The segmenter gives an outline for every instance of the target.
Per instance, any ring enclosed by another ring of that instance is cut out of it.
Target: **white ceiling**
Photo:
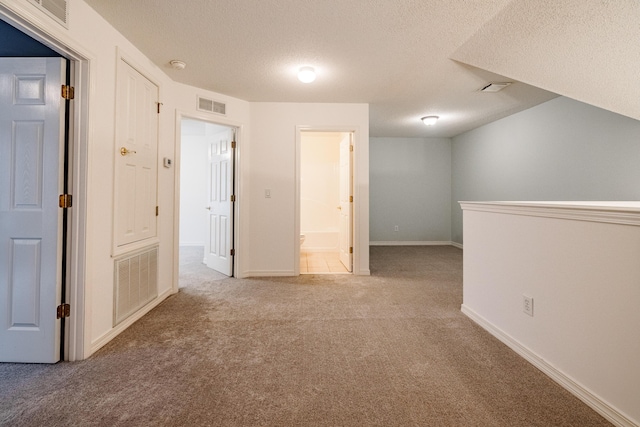
[[[469,47],[474,47],[477,55],[494,52],[493,39],[483,37],[485,23],[495,29],[497,17],[516,10],[513,5],[532,4],[526,0],[165,0],[84,0],[176,81],[253,102],[311,102],[370,103],[370,136],[421,137],[450,137],[553,98],[556,94],[537,87],[550,88],[544,77],[535,82],[536,87],[517,81],[502,91],[494,94],[481,93],[477,90],[490,82],[515,81],[509,67],[500,75],[489,72],[492,64],[483,64],[484,70],[467,64],[482,62],[464,59],[474,56]],[[527,17],[520,16],[518,23],[521,27],[507,26],[508,32],[497,32],[504,42],[526,38]],[[297,68],[306,65],[316,67],[318,78],[313,84],[301,84],[296,78]],[[418,120],[424,115],[439,115],[441,119],[436,126],[426,127]],[[173,70],[168,63],[173,59],[181,59],[189,65],[182,71]],[[551,37],[562,37],[562,27],[553,29]],[[581,4],[609,2],[604,0],[579,0]],[[562,93],[563,85],[555,85],[553,91]],[[540,26],[540,22],[531,21],[528,26]],[[518,32],[519,38],[513,38],[510,32]],[[472,44],[476,40],[482,40],[484,45]],[[542,5],[551,0],[535,0]],[[571,3],[578,0],[552,0]],[[458,50],[458,61],[451,59]],[[637,0],[615,0],[622,3]]]
[[[490,21],[451,56],[457,60],[499,73],[505,73],[518,80],[636,119],[640,119],[640,0],[514,0]]]

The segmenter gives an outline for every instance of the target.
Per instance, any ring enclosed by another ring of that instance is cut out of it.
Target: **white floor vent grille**
[[[113,322],[114,326],[118,324],[157,297],[158,255],[158,246],[153,248],[117,259],[115,263],[114,317]]]

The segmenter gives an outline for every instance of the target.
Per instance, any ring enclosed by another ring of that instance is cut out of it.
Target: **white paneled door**
[[[233,205],[232,201],[233,189],[233,149],[232,145],[234,132],[231,128],[214,134],[206,136],[208,146],[209,160],[208,202],[206,207],[207,223],[207,238],[205,242],[205,262],[207,266],[228,276],[233,275],[233,259],[231,255],[233,230]]]
[[[64,60],[60,58],[0,58],[0,361],[11,362],[54,363],[60,359],[60,322],[55,313],[61,297],[61,231],[62,211],[58,202],[62,187],[63,133],[64,112],[61,86],[64,81]]]
[[[344,135],[340,143],[340,163],[339,167],[340,173],[340,208],[339,231],[339,259],[346,268],[348,272],[352,272],[353,255],[352,220],[352,208],[353,204],[352,193],[352,172],[351,168],[352,162],[352,138],[353,134],[349,133]]]
[[[159,87],[152,82],[121,58],[118,64],[116,109],[115,198],[114,218],[115,246],[120,247],[133,243],[156,237],[157,219],[156,215],[157,197],[158,108]]]

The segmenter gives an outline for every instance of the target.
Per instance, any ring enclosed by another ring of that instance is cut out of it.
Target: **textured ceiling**
[[[512,2],[483,26],[481,30],[457,50],[452,57],[465,63],[504,74],[523,82],[636,119],[640,119],[640,0],[520,0]]]
[[[555,94],[518,82],[495,94],[478,93],[478,89],[490,82],[513,80],[451,59],[452,55],[493,18],[510,5],[510,0],[182,0],[85,0],[174,80],[249,101],[370,103],[370,136],[426,137],[449,137],[553,98]],[[313,84],[306,85],[297,81],[295,72],[305,64],[316,68],[319,77]],[[425,115],[438,115],[442,118],[436,126],[426,127],[418,119]],[[188,64],[186,70],[174,71],[168,64],[171,59],[180,59]]]

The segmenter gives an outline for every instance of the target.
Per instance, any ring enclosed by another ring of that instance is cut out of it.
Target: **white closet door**
[[[116,111],[115,198],[114,217],[115,243],[118,247],[156,237],[157,221],[156,213],[157,197],[158,107],[158,87],[121,58],[118,65]]]
[[[62,190],[63,132],[64,111],[60,88],[64,80],[65,67],[62,58],[0,58],[0,362],[56,363],[59,359],[60,343],[60,322],[56,315],[56,308],[60,301],[61,291],[61,230],[62,212],[58,200]]]
[[[230,253],[232,246],[232,236],[233,218],[232,213],[233,205],[231,201],[233,172],[232,153],[233,131],[229,129],[206,137],[209,149],[209,172],[207,218],[207,240],[205,244],[205,262],[207,266],[228,276],[232,276],[232,257]]]

